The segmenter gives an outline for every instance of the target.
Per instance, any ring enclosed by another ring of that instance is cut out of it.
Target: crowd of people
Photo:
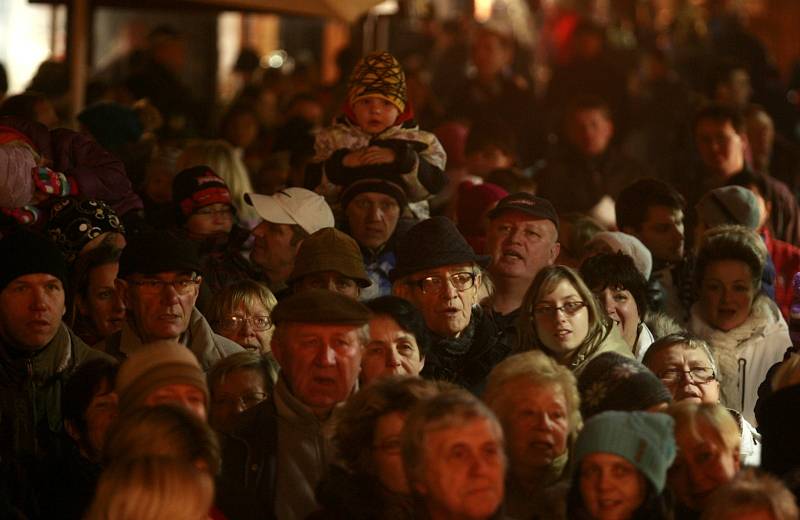
[[[686,42],[673,53],[640,49],[644,85],[625,88],[625,67],[613,60],[603,27],[582,18],[560,20],[573,28],[561,55],[553,48],[552,77],[544,94],[517,73],[513,39],[492,24],[472,28],[468,42],[450,26],[441,30],[456,42],[429,55],[428,76],[414,60],[384,52],[365,53],[349,70],[341,92],[308,89],[302,77],[252,79],[221,120],[217,140],[188,139],[201,117],[171,68],[182,59],[180,34],[161,28],[153,33],[149,54],[130,61],[128,82],[110,85],[80,114],[81,132],[61,127],[50,99],[34,91],[10,96],[0,103],[0,517],[24,519],[150,520],[347,519],[799,519],[800,451],[795,447],[794,407],[800,405],[800,259],[799,162],[790,115],[775,112],[763,63],[730,61],[759,53],[726,54],[724,44],[735,32],[752,48],[760,46],[735,18],[722,13],[702,55]],[[698,89],[693,64],[702,58],[716,70],[708,90]],[[324,114],[337,94],[344,107],[329,121]],[[459,77],[458,58],[475,73]],[[278,120],[274,108],[280,94],[284,108]]]

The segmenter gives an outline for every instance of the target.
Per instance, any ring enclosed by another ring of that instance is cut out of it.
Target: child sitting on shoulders
[[[338,190],[328,185],[346,186],[365,178],[382,178],[399,183],[412,201],[419,201],[441,190],[446,183],[444,173],[446,154],[438,139],[431,133],[420,130],[413,120],[413,110],[408,100],[404,73],[399,63],[390,53],[370,53],[358,63],[351,76],[343,115],[331,126],[319,131],[315,141],[315,156],[310,167],[322,170],[321,189],[329,195]]]

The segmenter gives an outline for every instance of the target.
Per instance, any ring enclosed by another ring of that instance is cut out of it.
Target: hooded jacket
[[[782,360],[785,352],[792,345],[789,335],[788,328],[775,303],[764,295],[758,295],[745,322],[733,329],[726,332],[713,327],[700,316],[698,303],[692,307],[689,325],[689,330],[709,343],[717,361],[720,383],[722,404],[741,413],[750,424],[757,424],[754,412],[758,388],[772,365]]]

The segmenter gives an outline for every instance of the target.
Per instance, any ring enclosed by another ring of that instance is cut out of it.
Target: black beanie
[[[13,280],[21,276],[40,273],[49,274],[59,279],[66,290],[68,277],[68,269],[66,261],[62,253],[54,243],[44,236],[23,228],[17,228],[0,240],[0,291],[4,290]]]
[[[172,271],[181,272],[195,272],[202,275],[202,267],[197,245],[194,241],[169,231],[158,230],[135,235],[130,238],[120,257],[119,278],[123,278],[135,273],[149,275]]]

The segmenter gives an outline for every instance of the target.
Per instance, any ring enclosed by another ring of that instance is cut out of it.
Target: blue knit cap
[[[674,436],[674,420],[669,416],[663,413],[607,411],[594,416],[586,422],[576,441],[574,457],[574,468],[579,468],[584,456],[599,452],[617,455],[625,459],[633,465],[651,482],[658,493],[663,491],[665,484],[667,471],[675,457],[676,451]]]

